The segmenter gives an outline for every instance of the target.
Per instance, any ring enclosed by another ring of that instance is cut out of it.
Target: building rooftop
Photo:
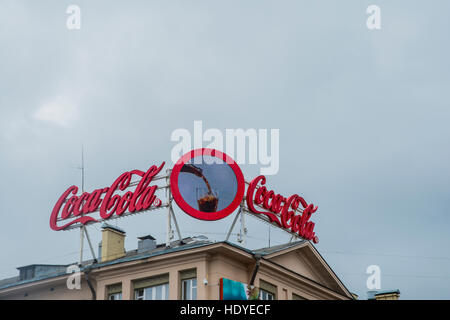
[[[170,247],[166,247],[165,243],[163,244],[158,244],[155,248],[150,251],[144,252],[138,252],[138,249],[127,251],[123,257],[114,260],[103,262],[98,262],[92,259],[83,261],[80,268],[81,271],[98,268],[125,262],[134,261],[151,257],[200,247],[218,243],[210,240],[204,236],[198,236],[196,237],[188,237],[181,240],[172,241]],[[0,289],[3,289],[19,285],[66,275],[66,268],[71,265],[76,265],[79,263],[75,262],[67,265],[56,265],[34,264],[17,268],[21,271],[21,275],[0,280]],[[251,254],[267,255],[291,247],[296,246],[305,240],[253,250],[249,250],[231,242],[222,241],[232,246],[245,251]],[[34,271],[27,277],[22,276],[22,272],[31,269]]]
[[[253,253],[262,255],[266,255],[274,253],[279,251],[284,250],[290,247],[293,247],[299,244],[300,243],[306,242],[306,240],[299,240],[301,241],[297,241],[269,247],[259,248],[261,249],[252,250]]]
[[[139,254],[137,249],[127,251],[124,257],[110,261],[104,262],[98,262],[92,259],[83,261],[80,269],[81,271],[124,262],[148,258],[149,257],[203,246],[215,243],[202,236],[197,237],[189,237],[171,242],[171,246],[167,248],[165,244],[160,244],[150,251]],[[78,261],[65,265],[32,264],[27,266],[17,267],[21,275],[0,280],[0,289],[4,289],[10,287],[42,280],[65,275],[67,267],[71,265],[78,265]],[[26,271],[26,277],[24,274]]]

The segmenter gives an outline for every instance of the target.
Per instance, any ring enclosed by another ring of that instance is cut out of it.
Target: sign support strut
[[[246,239],[247,229],[245,226],[244,210],[244,206],[243,202],[242,202],[238,211],[227,234],[225,241],[229,241],[230,236],[233,229],[239,217],[240,217],[241,226],[240,231],[238,235],[238,242],[243,243],[244,247],[246,244]]]
[[[168,202],[167,221],[166,247],[170,247],[171,245],[171,241],[174,237],[171,222],[172,218],[173,219],[179,240],[182,242],[182,238],[180,230],[173,210],[172,203],[173,198],[170,186],[170,178],[171,170],[167,168],[166,173],[167,173],[166,180],[167,185],[166,188],[166,197]]]
[[[83,259],[84,241],[84,234],[86,237],[95,263],[97,261],[91,242],[90,238],[85,225],[82,225],[80,229],[80,249],[79,264],[81,267]],[[82,144],[81,161],[81,167],[78,169],[81,169],[82,175],[82,181],[81,185],[82,193],[86,192],[85,191],[84,186],[84,148]]]

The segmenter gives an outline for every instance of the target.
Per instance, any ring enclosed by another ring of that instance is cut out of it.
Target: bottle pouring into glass
[[[192,164],[186,164],[181,168],[180,172],[190,173],[195,175],[203,180],[207,188],[207,192],[205,188],[197,188],[197,201],[199,210],[203,212],[216,212],[217,210],[219,200],[217,191],[212,191],[210,184],[206,178],[203,174],[203,170],[200,168]]]

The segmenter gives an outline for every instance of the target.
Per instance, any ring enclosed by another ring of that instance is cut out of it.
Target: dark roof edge
[[[272,251],[261,253],[264,255],[269,255],[288,249],[292,248],[300,244],[303,244],[307,242],[307,240],[300,240],[298,241],[290,242],[276,246],[277,248]],[[272,248],[270,247],[265,247],[254,250],[253,252],[257,252],[255,253],[261,254],[260,250],[261,251]]]
[[[72,264],[43,264],[35,263],[37,264],[32,264],[19,267],[15,268],[20,270],[21,269],[35,266],[39,266],[54,267],[66,267]]]
[[[374,294],[376,296],[380,295],[391,294],[395,293],[400,294],[400,290],[398,289],[394,289],[392,290],[388,290],[380,291]]]
[[[2,287],[0,287],[0,290],[2,290],[18,286],[26,284],[28,284],[40,281],[45,280],[56,278],[66,275],[70,275],[69,274],[64,272],[65,273],[60,273],[54,274],[50,276],[44,276],[38,277],[31,279],[24,280],[9,284]]]

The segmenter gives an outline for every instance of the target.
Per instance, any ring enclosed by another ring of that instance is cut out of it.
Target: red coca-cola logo
[[[50,227],[54,230],[62,230],[76,223],[86,224],[90,222],[96,222],[99,220],[86,215],[94,212],[99,211],[101,220],[105,220],[115,215],[120,216],[127,211],[131,213],[149,209],[151,207],[159,207],[162,203],[160,199],[156,197],[155,192],[158,189],[156,185],[149,186],[153,178],[161,171],[165,164],[164,162],[158,167],[153,164],[146,172],[138,170],[134,170],[124,173],[117,178],[110,187],[97,189],[90,193],[86,192],[77,197],[78,187],[74,186],[69,187],[61,196],[55,205],[51,214],[50,221]],[[129,191],[121,195],[115,193],[119,190],[123,191],[128,188],[134,175],[140,176],[141,178],[134,191]],[[74,219],[69,222],[60,226],[57,225],[58,220],[65,220],[68,219]]]
[[[292,195],[287,198],[279,194],[276,194],[273,190],[269,190],[265,187],[266,179],[262,174],[251,181],[247,189],[246,200],[247,206],[250,211],[256,214],[262,214],[268,217],[270,222],[276,223],[280,228],[290,229],[293,233],[297,233],[301,237],[312,241],[317,244],[319,240],[314,231],[315,223],[309,221],[312,214],[316,212],[318,207],[307,203],[303,198],[296,194]],[[297,215],[296,213],[300,206],[300,204],[303,209],[302,215]],[[265,210],[258,210],[255,205],[262,206]]]

